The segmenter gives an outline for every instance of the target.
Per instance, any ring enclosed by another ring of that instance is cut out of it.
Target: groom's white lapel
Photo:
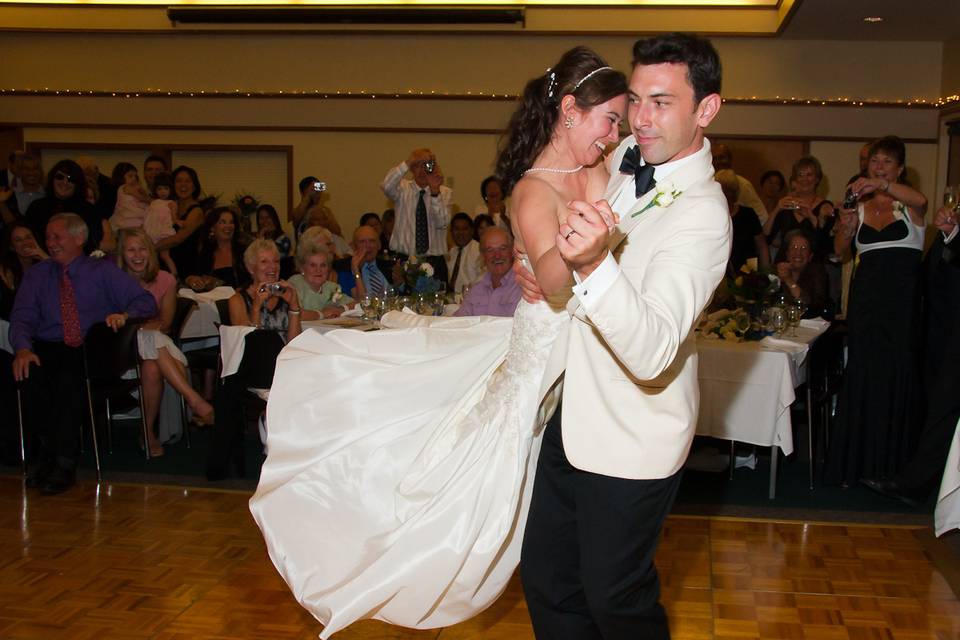
[[[639,198],[622,217],[611,235],[608,244],[608,249],[613,253],[641,221],[663,207],[659,204],[648,207],[660,193],[666,189],[679,194],[677,198],[682,198],[685,191],[692,185],[702,180],[709,179],[713,173],[711,149],[709,140],[703,138],[703,147],[697,154],[705,154],[711,161],[693,161],[685,163],[667,175],[662,182]],[[611,175],[604,198],[611,202],[628,183],[633,184],[633,175],[618,172]],[[629,141],[624,141],[616,151],[610,171],[615,171],[619,166],[626,149],[633,144],[634,137],[630,136]],[[567,310],[573,315],[581,312],[579,298],[572,296],[567,305]]]

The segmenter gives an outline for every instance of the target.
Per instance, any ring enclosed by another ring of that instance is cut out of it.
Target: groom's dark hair
[[[696,107],[705,96],[715,93],[719,94],[721,90],[722,69],[719,56],[709,40],[685,33],[672,33],[639,40],[633,46],[633,66],[669,63],[676,64],[687,64],[687,79],[694,91],[694,103]]]

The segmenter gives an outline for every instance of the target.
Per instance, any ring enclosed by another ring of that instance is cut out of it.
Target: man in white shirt
[[[449,277],[448,290],[457,292],[477,281],[483,274],[485,267],[480,254],[480,245],[473,237],[473,222],[466,213],[460,212],[453,216],[451,220],[451,234],[454,244],[448,252],[446,260]]]
[[[670,638],[666,614],[659,602],[659,580],[653,560],[664,521],[671,508],[696,426],[699,394],[694,324],[723,276],[730,251],[730,221],[723,193],[713,178],[710,146],[703,133],[720,109],[721,70],[719,57],[709,41],[685,34],[668,34],[638,41],[634,46],[627,118],[633,135],[623,141],[613,156],[606,198],[595,203],[571,202],[571,213],[559,227],[556,247],[575,275],[574,297],[567,306],[574,318],[555,343],[541,391],[563,372],[562,404],[544,430],[521,557],[523,587],[537,639],[658,640]],[[537,298],[537,286],[530,286],[524,269],[513,269],[531,301]],[[605,220],[620,219],[611,235]]]
[[[452,190],[443,185],[443,174],[434,154],[428,148],[420,148],[412,151],[408,159],[388,171],[381,185],[382,192],[394,202],[395,224],[390,241],[390,249],[403,259],[413,255],[423,258],[433,266],[436,278],[444,282],[448,280],[447,267],[444,258],[447,250],[446,233],[450,219],[452,196]],[[403,178],[408,171],[412,174],[413,180]]]
[[[736,173],[739,186],[739,193],[736,203],[754,210],[762,225],[768,219],[768,213],[764,204],[750,181]],[[717,144],[712,147],[714,170],[719,171],[725,169],[732,169],[732,152],[726,144]]]

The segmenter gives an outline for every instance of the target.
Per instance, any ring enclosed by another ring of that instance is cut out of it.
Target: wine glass
[[[365,321],[372,321],[377,319],[377,298],[368,294],[362,297],[360,301],[360,305],[362,313],[362,319]]]
[[[802,316],[802,311],[801,307],[802,303],[793,302],[786,307],[785,312],[787,323],[789,330],[788,336],[793,337],[797,337],[796,329],[799,325],[800,320]]]
[[[958,205],[958,191],[957,187],[948,185],[944,190],[943,199],[943,204],[946,208],[953,209]]]
[[[735,329],[738,335],[744,336],[750,328],[751,324],[751,320],[749,315],[745,310],[741,309],[735,313],[734,318],[736,324]]]
[[[784,307],[778,306],[773,306],[769,308],[769,322],[768,329],[778,337],[782,336],[783,332],[787,325],[787,319]]]

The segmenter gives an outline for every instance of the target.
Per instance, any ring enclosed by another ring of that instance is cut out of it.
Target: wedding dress
[[[513,318],[474,317],[430,318],[394,311],[383,317],[384,331],[305,332],[284,349],[278,360],[267,412],[269,454],[250,508],[265,537],[270,557],[299,602],[323,624],[322,639],[360,619],[373,618],[409,628],[437,628],[461,622],[491,605],[504,590],[518,563],[545,413],[541,409],[541,382],[553,342],[569,316],[563,307],[570,292],[547,303],[529,304],[521,301]]]

